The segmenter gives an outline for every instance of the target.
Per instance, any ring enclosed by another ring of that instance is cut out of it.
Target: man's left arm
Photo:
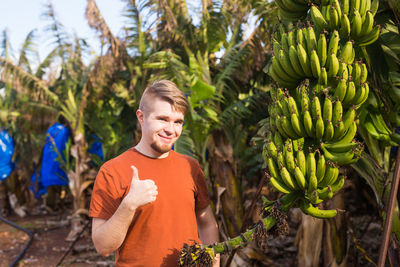
[[[210,205],[207,206],[207,207],[203,209],[196,212],[196,216],[198,228],[199,236],[203,244],[208,245],[212,244],[219,241],[219,237],[218,226],[216,222],[215,218]],[[220,266],[220,256],[221,255],[217,254],[214,261],[213,267]]]

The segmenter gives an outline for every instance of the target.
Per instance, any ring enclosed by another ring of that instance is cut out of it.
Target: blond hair
[[[184,94],[176,85],[176,84],[168,80],[158,80],[151,85],[146,88],[140,100],[139,109],[143,111],[148,109],[151,102],[151,98],[158,98],[162,100],[166,101],[172,105],[176,110],[181,112],[185,115],[189,108],[189,104]]]

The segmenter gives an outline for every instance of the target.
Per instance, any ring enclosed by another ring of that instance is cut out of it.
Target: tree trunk
[[[243,217],[243,208],[242,204],[240,183],[235,175],[235,170],[233,154],[233,148],[229,143],[223,130],[214,130],[210,139],[210,156],[209,160],[210,164],[210,175],[214,180],[214,186],[223,187],[226,191],[222,194],[221,199],[223,214],[227,227],[229,236],[231,237],[239,235]]]
[[[319,266],[320,257],[322,244],[323,226],[323,220],[307,215],[302,212],[302,219],[301,224],[298,231],[298,235],[296,238],[298,241],[298,266],[311,267],[315,267]]]

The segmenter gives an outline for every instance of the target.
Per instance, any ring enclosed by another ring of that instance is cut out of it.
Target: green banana
[[[350,142],[348,143],[324,143],[325,148],[326,148],[330,151],[337,153],[341,153],[349,151],[356,147],[359,144],[356,142]]]
[[[266,146],[267,151],[269,156],[273,158],[275,161],[277,157],[277,147],[276,147],[274,142],[272,140],[268,140]]]
[[[311,69],[310,60],[308,57],[307,53],[302,44],[298,43],[296,48],[299,61],[301,65],[303,70],[307,77],[313,77]]]
[[[309,26],[308,28],[307,26],[307,34],[306,38],[307,50],[308,55],[310,55],[312,51],[317,49],[317,42],[315,32],[313,27]]]
[[[345,152],[330,152],[324,145],[324,143],[322,143],[321,146],[322,151],[324,152],[324,155],[326,159],[335,163],[339,165],[345,165],[350,164],[350,163],[354,156],[354,151],[352,150]]]
[[[303,123],[305,131],[309,137],[314,137],[315,135],[315,130],[313,126],[312,119],[310,112],[307,110],[306,110],[303,115]]]
[[[306,92],[302,92],[301,97],[301,110],[303,114],[307,109],[307,111],[309,110],[309,106],[310,102],[308,95]]]
[[[312,4],[310,13],[313,21],[316,26],[320,31],[328,29],[328,24],[320,10],[319,10],[317,6],[313,5]]]
[[[355,85],[353,81],[349,81],[347,87],[346,95],[344,99],[343,100],[342,104],[345,106],[346,106],[352,103],[352,101],[356,93],[356,89]]]
[[[317,139],[322,139],[324,135],[325,127],[324,122],[322,118],[323,117],[317,116],[316,121],[315,131],[315,135]]]
[[[298,166],[296,166],[294,170],[294,174],[297,184],[300,188],[304,190],[306,186],[306,180],[302,172]]]
[[[347,80],[342,78],[343,79],[340,79],[336,88],[335,89],[334,94],[334,98],[340,100],[338,101],[343,101],[346,95],[347,89]]]
[[[290,77],[298,81],[299,77],[292,66],[290,61],[288,52],[285,53],[282,49],[279,52],[279,61],[282,67],[289,76]]]
[[[299,116],[299,112],[297,106],[297,104],[295,100],[292,96],[290,96],[287,98],[288,102],[289,109],[291,113],[295,113],[298,117]]]
[[[289,147],[289,145],[285,145],[284,148],[284,158],[286,163],[287,169],[290,173],[293,173],[296,166],[295,163],[293,150],[291,146],[292,146],[291,142]]]
[[[340,23],[340,19],[339,14],[335,7],[332,4],[329,9],[329,26],[331,30],[337,29],[338,28]]]
[[[298,76],[299,77],[303,77],[305,74],[303,70],[299,60],[298,57],[296,48],[292,45],[289,49],[289,58],[291,65]]]
[[[316,171],[316,167],[315,152],[312,152],[310,150],[306,157],[306,171],[308,178],[313,172],[315,175]]]
[[[328,73],[328,77],[335,77],[337,74],[339,70],[340,66],[339,61],[336,55],[337,54],[331,53],[328,57],[327,63]]]
[[[362,70],[361,67],[361,63],[359,62],[355,62],[354,66],[353,64],[352,75],[352,80],[353,80],[356,87],[359,87],[361,84],[361,74]]]
[[[319,98],[315,95],[312,100],[311,107],[311,114],[313,118],[321,117],[322,115],[321,110],[321,106]]]
[[[279,133],[285,138],[288,138],[289,137],[287,133],[285,131],[282,126],[282,120],[280,115],[277,115],[275,119],[275,124],[277,128]]]
[[[325,193],[330,190],[334,194],[340,190],[343,186],[345,181],[345,177],[344,175],[340,175],[332,185],[328,185],[328,186],[321,189],[317,189],[318,195],[321,199],[326,200],[330,199],[329,197],[328,199],[328,194]],[[327,188],[330,187],[330,189]],[[326,196],[327,198],[324,197]]]
[[[349,75],[348,71],[347,64],[343,62],[339,62],[339,67],[338,76],[343,79],[347,80],[349,79]]]
[[[294,190],[290,188],[285,184],[280,181],[279,181],[273,177],[270,177],[269,180],[270,184],[278,191],[282,193],[287,194],[291,193]]]
[[[368,70],[366,64],[362,63],[361,64],[361,68],[360,83],[362,84],[366,82],[368,75]]]
[[[355,108],[351,108],[350,107],[343,117],[343,120],[346,130],[352,125],[356,117],[356,112]]]
[[[333,105],[331,100],[330,99],[328,95],[326,95],[324,101],[323,109],[322,113],[322,117],[324,121],[331,121],[332,119],[333,109]]]
[[[375,15],[378,10],[379,4],[379,0],[372,0],[370,11],[371,11],[373,16],[375,16]]]
[[[280,171],[281,177],[284,182],[287,186],[288,187],[293,190],[297,190],[298,188],[297,183],[293,177],[291,175],[286,168],[286,167],[283,166]]]
[[[379,38],[381,30],[381,27],[378,25],[372,29],[370,33],[365,36],[362,37],[357,40],[357,44],[360,46],[366,46],[371,44],[377,40]]]
[[[321,33],[318,40],[317,47],[317,52],[319,59],[320,63],[322,67],[326,65],[325,64],[327,59],[327,41],[324,33]]]
[[[328,74],[325,67],[321,67],[321,69],[318,79],[318,84],[323,85],[321,86],[326,86],[328,82]]]
[[[291,121],[292,127],[298,136],[301,136],[304,137],[308,135],[306,133],[304,127],[299,118],[300,117],[295,114],[296,113],[292,113],[291,117]]]
[[[332,53],[336,55],[339,47],[339,41],[340,39],[339,34],[337,30],[334,30],[331,34],[330,41],[329,39],[328,51],[328,55],[332,54]]]
[[[369,10],[368,10],[365,16],[365,18],[362,24],[361,34],[363,34],[360,36],[364,36],[367,35],[372,31],[374,23],[374,17],[371,11]]]
[[[277,147],[281,148],[283,144],[283,140],[281,135],[278,130],[276,133],[275,131],[274,138],[274,142]]]
[[[330,210],[322,210],[317,207],[315,207],[310,203],[305,200],[304,199],[301,203],[300,208],[304,213],[314,217],[317,218],[323,219],[332,218],[336,216],[337,214],[337,210],[334,209]]]
[[[290,138],[294,138],[295,139],[299,138],[299,137],[294,130],[292,126],[290,121],[289,120],[286,116],[282,116],[281,119],[282,123],[281,124],[284,131]]]
[[[357,126],[355,120],[348,129],[344,137],[335,143],[337,143],[337,145],[349,143],[353,140],[356,134],[357,130]]]
[[[325,121],[325,126],[323,139],[327,141],[329,141],[333,139],[334,135],[334,127],[331,121],[327,121],[326,123]]]
[[[347,15],[348,14],[343,14],[341,18],[340,25],[340,31],[339,29],[340,35],[344,38],[349,37],[351,30],[351,24],[349,19]]]
[[[352,64],[354,60],[355,54],[355,52],[353,46],[353,42],[351,41],[347,41],[345,45],[342,47],[341,52],[339,57],[344,63],[348,64]]]
[[[315,172],[311,172],[309,175],[308,180],[308,187],[307,192],[311,193],[312,192],[316,190],[318,186],[318,180],[316,176]]]
[[[279,173],[279,169],[276,164],[274,160],[270,157],[268,157],[266,162],[268,167],[269,172],[273,178],[274,177],[277,180],[282,181],[282,180]]]
[[[336,100],[333,105],[332,118],[332,122],[335,126],[340,120],[341,122],[343,115],[343,109],[342,102],[340,100]]]
[[[346,130],[344,124],[342,120],[339,121],[335,124],[334,135],[332,140],[335,141],[341,138],[345,134]]]
[[[296,161],[297,165],[300,169],[304,176],[306,177],[307,174],[306,159],[304,152],[302,149],[299,149],[296,154]]]
[[[344,14],[347,15],[349,14],[350,8],[350,0],[343,0],[341,1],[342,5],[341,7]]]
[[[367,88],[368,85],[366,83],[361,85],[357,88],[356,89],[356,93],[352,101],[357,108],[362,104],[364,99],[366,100],[366,94],[368,93],[367,90],[370,91]]]
[[[353,39],[357,39],[360,36],[362,27],[362,19],[360,14],[358,10],[354,9],[352,16],[351,25],[351,35]],[[366,0],[362,0],[364,1]]]
[[[316,170],[316,175],[318,182],[318,183],[324,178],[326,170],[326,161],[324,155],[322,154],[318,151],[319,156],[318,158]]]
[[[326,170],[325,175],[322,180],[318,183],[318,187],[321,188],[323,188],[327,186],[333,184],[329,182],[333,181],[336,181],[339,174],[339,170],[337,166],[334,164],[330,162],[327,167]]]

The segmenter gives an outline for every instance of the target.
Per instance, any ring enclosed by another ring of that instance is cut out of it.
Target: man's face
[[[142,131],[142,137],[141,142],[144,146],[144,148],[152,154],[151,156],[158,157],[170,151],[173,145],[177,140],[181,134],[184,118],[183,112],[178,111],[169,103],[163,100],[154,97],[149,103],[148,107],[144,110],[138,110],[137,113],[138,119],[141,125]]]

